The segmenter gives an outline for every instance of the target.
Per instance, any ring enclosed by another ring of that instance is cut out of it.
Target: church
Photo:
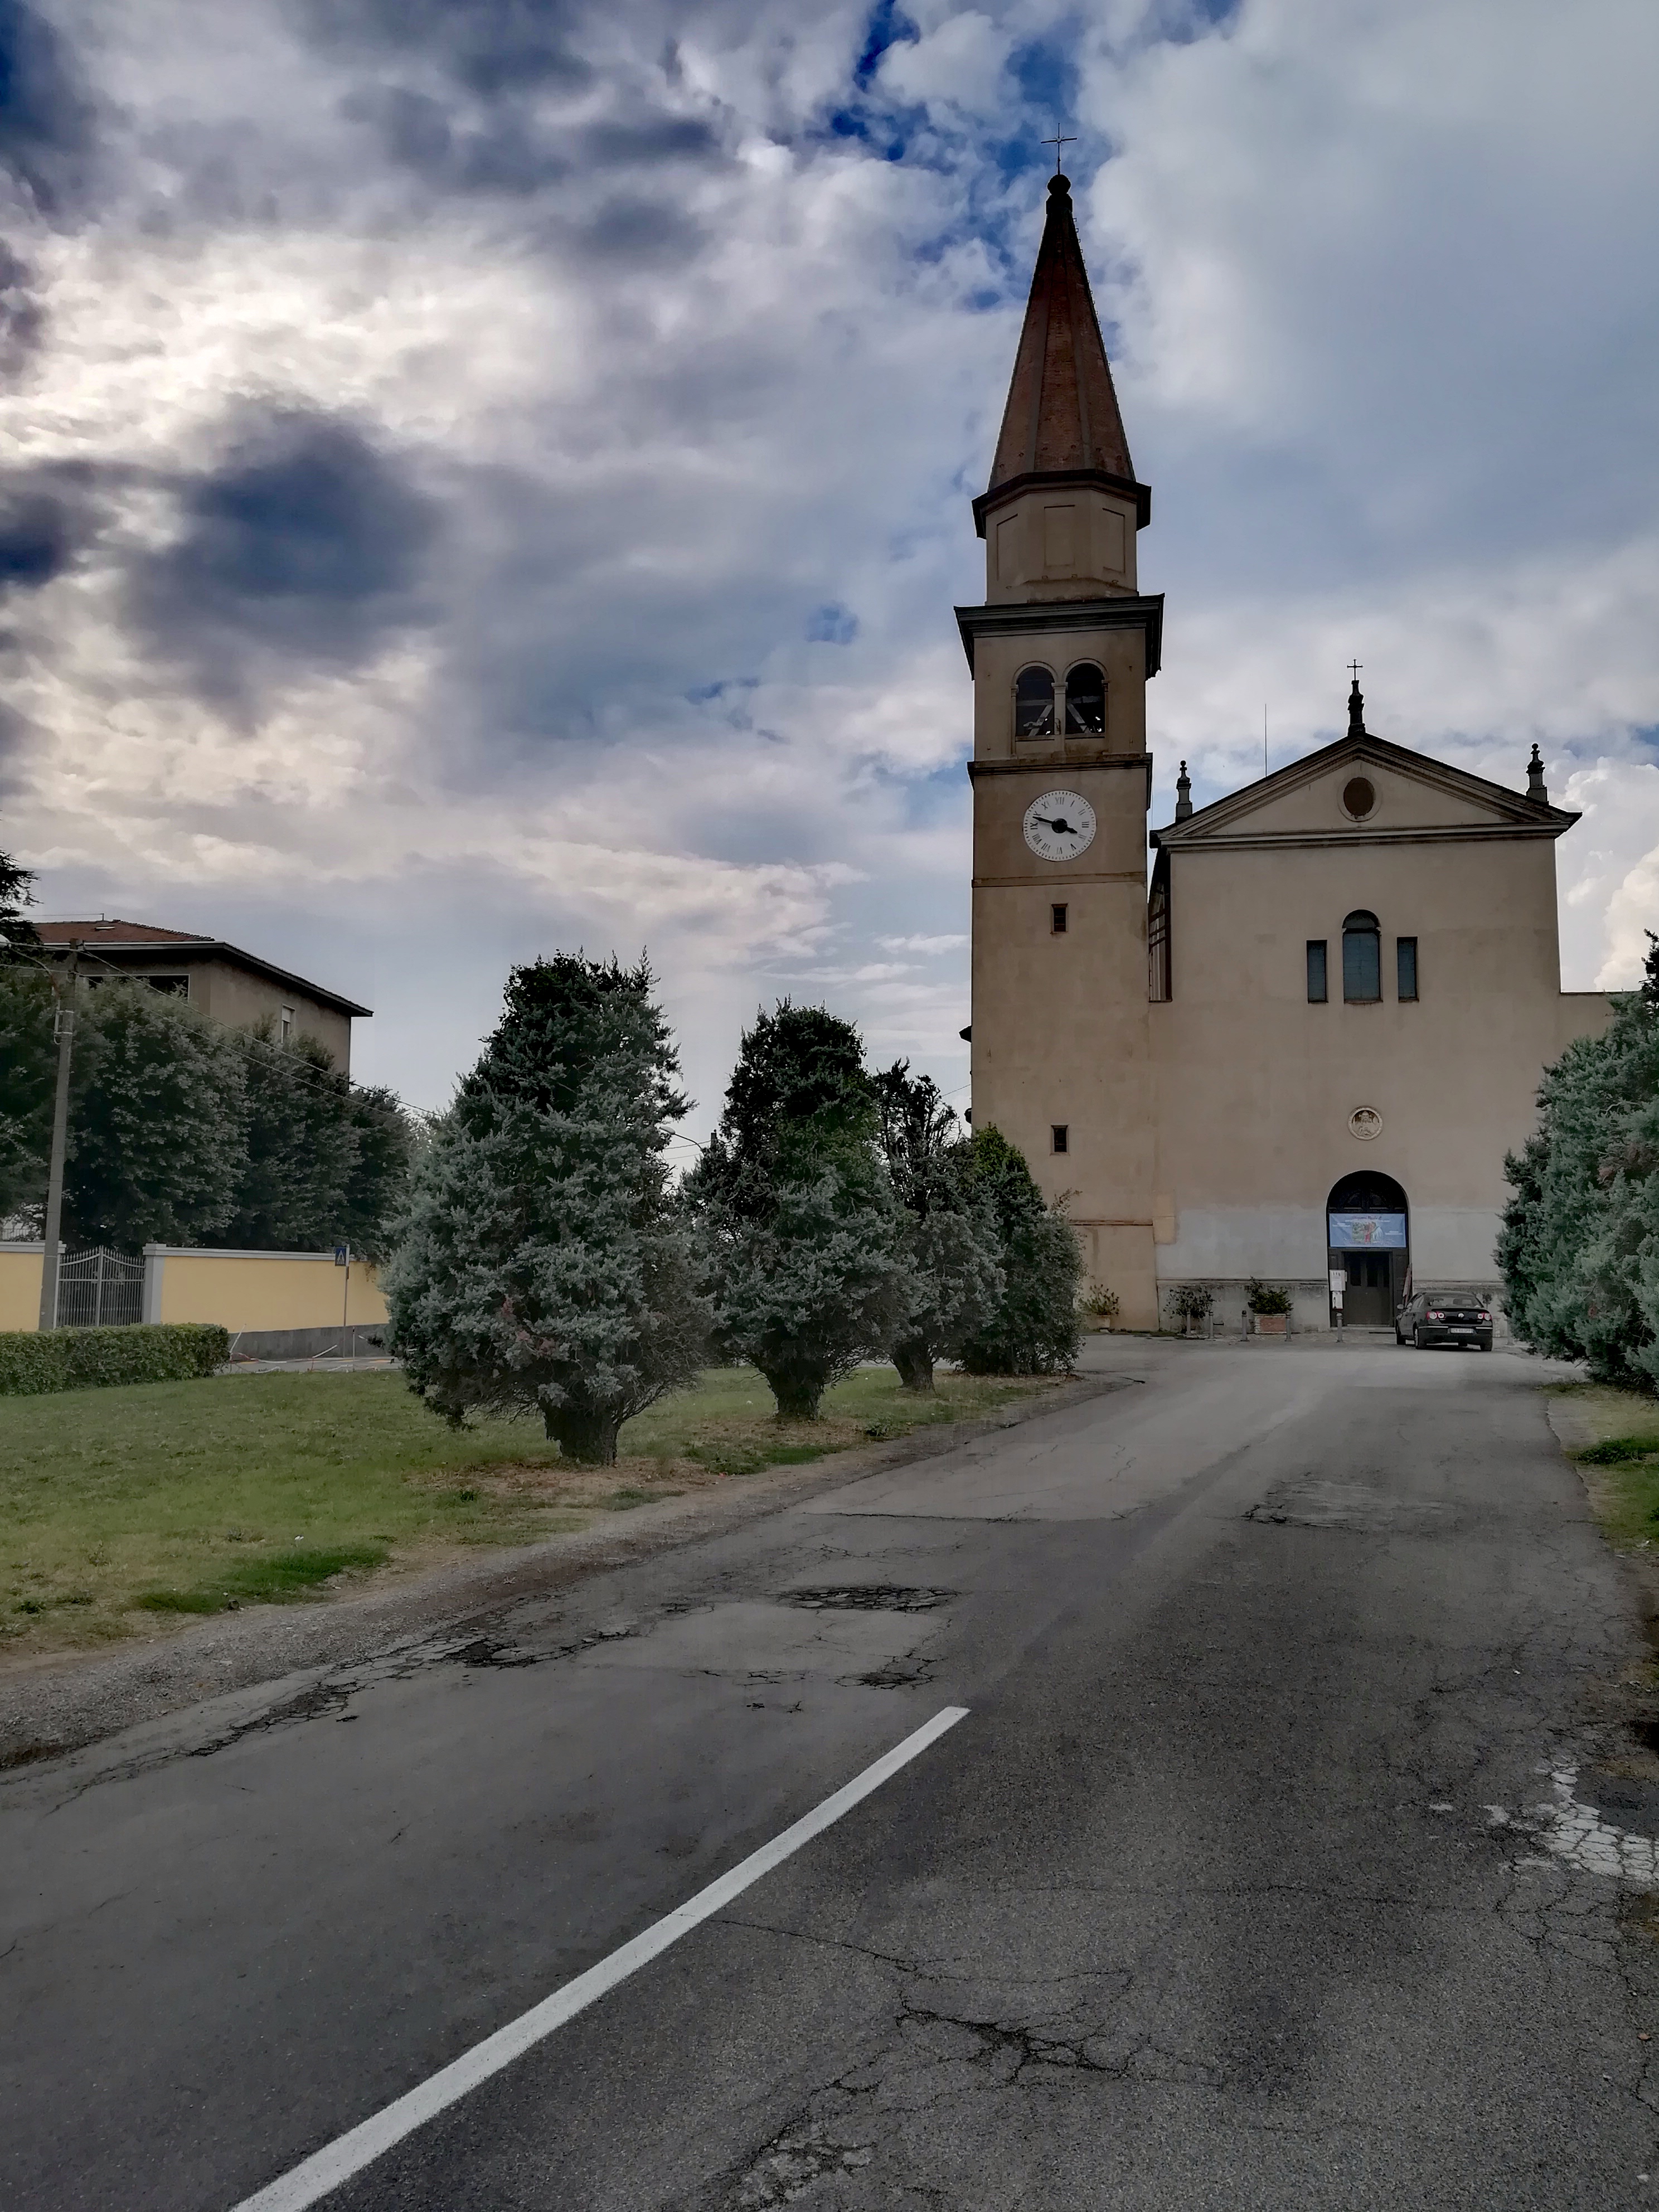
[[[1531,1130],[1540,1073],[1572,1039],[1606,1027],[1607,998],[1560,989],[1554,843],[1579,817],[1551,804],[1535,747],[1523,790],[1511,790],[1369,733],[1356,669],[1344,738],[1199,810],[1182,766],[1174,820],[1153,828],[1146,687],[1160,669],[1164,600],[1138,586],[1137,535],[1151,520],[1151,491],[1135,477],[1063,175],[1056,174],[988,489],[973,504],[987,558],[986,603],[955,611],[974,685],[971,1115],[1018,1142],[1049,1198],[1065,1196],[1091,1278],[1117,1294],[1122,1327],[1156,1328],[1172,1285],[1209,1287],[1218,1324],[1239,1328],[1251,1279],[1290,1291],[1294,1330],[1389,1327],[1408,1288],[1498,1287],[1493,1245],[1506,1193],[1503,1159]]]

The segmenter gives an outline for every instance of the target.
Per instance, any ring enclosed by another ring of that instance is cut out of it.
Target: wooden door
[[[1347,1280],[1344,1318],[1349,1327],[1390,1327],[1394,1321],[1392,1253],[1351,1251],[1345,1255]]]

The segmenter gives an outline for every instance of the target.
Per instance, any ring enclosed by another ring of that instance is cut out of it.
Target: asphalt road
[[[1624,1726],[1644,1654],[1633,1607],[1546,1423],[1536,1364],[1501,1354],[1115,1345],[1124,1388],[936,1460],[860,1480],[516,1612],[460,1653],[434,1644],[229,1723],[208,1711],[7,1780],[1,1790],[0,2201],[35,2212],[225,2212],[676,1908],[947,1705],[969,1716],[785,1865],[327,2197],[328,2212],[743,2212],[786,2203],[840,2212],[1626,2206],[1659,2202],[1658,1949],[1620,1915],[1658,1883],[1659,1763]]]

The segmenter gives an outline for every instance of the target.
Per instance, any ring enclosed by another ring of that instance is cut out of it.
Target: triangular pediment
[[[1152,833],[1153,845],[1168,849],[1285,844],[1433,841],[1491,836],[1558,836],[1579,818],[1577,813],[1554,807],[1425,755],[1367,733],[1348,736]],[[1368,807],[1357,785],[1369,786],[1372,801]]]

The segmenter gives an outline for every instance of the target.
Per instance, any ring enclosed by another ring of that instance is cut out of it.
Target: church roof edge
[[[1501,834],[1559,837],[1582,818],[1578,812],[1538,801],[1448,763],[1367,732],[1358,736],[1348,734],[1226,795],[1185,817],[1148,833],[1153,849],[1218,844],[1233,823],[1241,821],[1270,799],[1295,790],[1345,761],[1364,761],[1400,770],[1457,796],[1490,805],[1504,820],[1492,826]],[[1367,837],[1406,838],[1431,834],[1424,830],[1373,829],[1357,823],[1330,834],[1344,842]],[[1310,831],[1262,832],[1261,842],[1307,842]],[[1483,834],[1469,824],[1435,835],[1465,836]]]

